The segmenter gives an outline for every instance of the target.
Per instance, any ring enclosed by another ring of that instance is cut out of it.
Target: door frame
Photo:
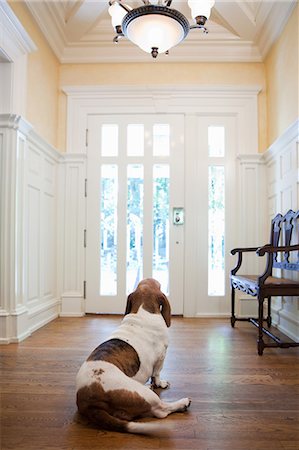
[[[197,296],[198,298],[196,266],[198,259],[197,251],[193,243],[198,227],[198,220],[193,213],[197,209],[196,199],[193,193],[192,177],[196,176],[196,169],[192,158],[196,147],[198,138],[194,132],[194,124],[199,116],[225,114],[235,117],[238,124],[236,141],[237,153],[236,160],[238,183],[238,190],[236,226],[237,231],[245,220],[248,224],[249,233],[246,241],[251,242],[263,235],[264,217],[258,213],[258,205],[255,205],[256,210],[246,211],[241,200],[248,194],[248,178],[243,182],[238,175],[248,167],[253,182],[252,186],[257,198],[261,198],[261,184],[255,183],[261,167],[261,159],[258,150],[258,97],[261,87],[256,85],[244,86],[239,85],[231,86],[168,85],[136,86],[103,85],[101,86],[65,86],[61,88],[67,97],[67,152],[70,158],[81,158],[79,165],[84,163],[84,157],[86,153],[86,127],[88,114],[130,113],[134,114],[153,113],[174,113],[185,114],[185,171],[188,175],[185,185],[185,206],[188,217],[185,224],[185,267],[189,267],[184,273],[184,316],[191,317],[198,316]],[[62,286],[62,297],[75,298],[79,300],[68,306],[68,311],[72,310],[72,315],[81,315],[85,312],[83,282],[82,288],[78,289],[78,276],[84,281],[84,272],[77,275],[73,291],[65,293]],[[82,238],[70,242],[67,247],[77,248],[77,258],[85,258]],[[85,210],[79,212],[74,210],[68,218],[68,223],[72,220],[81,223],[85,221]],[[73,264],[78,265],[78,261],[71,261],[71,265],[64,267],[63,278],[71,277],[74,273]],[[230,311],[223,311],[216,316],[228,316]],[[236,233],[235,242],[238,243],[238,234]],[[65,231],[66,240],[70,239]],[[81,178],[82,186],[85,178]]]

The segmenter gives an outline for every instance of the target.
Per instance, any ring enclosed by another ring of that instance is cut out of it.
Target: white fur
[[[125,316],[120,326],[110,337],[110,339],[115,338],[121,339],[130,344],[138,354],[140,362],[140,368],[136,375],[132,378],[142,383],[146,383],[149,378],[154,375],[154,369],[159,363],[161,366],[159,372],[162,368],[163,363],[165,358],[168,345],[168,338],[167,327],[162,316],[157,314],[152,314],[148,312],[141,306],[139,309],[137,314],[129,314]]]
[[[76,380],[76,384],[77,392],[81,387],[88,386],[98,378],[93,371],[101,369],[105,372],[98,377],[105,391],[115,389],[116,384],[119,389],[123,388],[136,391],[137,383],[132,383],[135,387],[130,389],[130,382],[134,380],[141,384],[145,384],[151,376],[156,376],[156,385],[158,380],[164,385],[160,387],[168,387],[169,383],[159,379],[159,375],[162,368],[168,345],[167,327],[162,315],[152,314],[140,307],[137,314],[129,314],[125,316],[117,330],[111,334],[107,340],[112,339],[120,339],[131,345],[136,351],[139,357],[140,363],[140,369],[134,377],[130,378],[126,376],[123,372],[112,364],[105,361],[85,361],[78,372]]]

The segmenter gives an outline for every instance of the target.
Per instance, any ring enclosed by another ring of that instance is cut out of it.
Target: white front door
[[[124,313],[127,295],[134,290],[140,280],[147,277],[153,277],[159,280],[163,290],[169,297],[174,314],[183,314],[184,206],[184,119],[182,115],[111,115],[88,115],[87,190],[86,268],[86,313]]]

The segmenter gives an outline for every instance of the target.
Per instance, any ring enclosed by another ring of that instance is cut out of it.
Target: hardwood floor
[[[299,348],[287,349],[266,349],[262,358],[256,354],[256,329],[250,324],[238,323],[235,329],[231,328],[228,320],[174,318],[170,330],[170,344],[162,375],[170,381],[171,388],[160,393],[162,398],[172,400],[187,396],[193,398],[189,412],[174,414],[163,420],[173,424],[174,430],[167,436],[138,436],[102,431],[85,423],[76,413],[74,382],[77,370],[93,348],[108,336],[120,322],[120,317],[110,316],[89,316],[82,318],[59,318],[36,332],[24,342],[1,347],[1,449],[49,450],[66,449],[123,449],[152,450],[156,449],[229,450],[299,450]]]

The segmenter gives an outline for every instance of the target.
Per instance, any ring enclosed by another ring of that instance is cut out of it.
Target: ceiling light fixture
[[[194,24],[190,25],[186,17],[180,12],[170,7],[173,0],[161,0],[155,1],[143,0],[143,5],[135,8],[133,8],[119,0],[110,0],[109,14],[111,15],[112,25],[117,34],[113,41],[117,43],[120,37],[124,36],[143,50],[151,54],[155,59],[159,53],[164,53],[168,54],[169,49],[175,46],[185,39],[191,29],[200,29],[205,33],[209,32],[205,26],[207,20],[210,16],[210,12],[215,3],[215,0],[188,0],[188,4],[191,10],[191,15],[195,22]]]

